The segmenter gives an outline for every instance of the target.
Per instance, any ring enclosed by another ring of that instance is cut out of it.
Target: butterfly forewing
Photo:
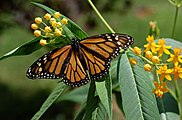
[[[81,49],[84,59],[86,63],[87,68],[90,74],[91,79],[97,79],[102,77],[106,75],[108,72],[110,66],[110,62],[112,58],[116,57],[119,53],[119,51],[121,48],[125,49],[130,46],[133,42],[133,38],[127,35],[123,34],[102,34],[100,35],[92,36],[85,39],[80,42]]]
[[[62,72],[65,68],[68,60],[69,60],[71,51],[71,45],[68,45],[66,46],[54,49],[55,50],[51,51],[44,55],[35,62],[30,66],[27,72],[27,77],[31,79],[41,78],[52,79],[57,79],[61,77]]]

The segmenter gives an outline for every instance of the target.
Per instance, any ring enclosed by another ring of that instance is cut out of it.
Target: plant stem
[[[95,6],[91,0],[88,0],[89,3],[98,16],[104,24],[111,32],[112,33],[116,33],[114,31],[109,25],[106,21],[102,16]]]
[[[159,83],[161,83],[159,79],[159,76],[157,72],[157,66],[155,64],[154,69],[155,72],[154,75],[155,78],[154,79]]]
[[[167,115],[165,109],[164,103],[161,97],[160,99],[162,106],[163,113],[165,114],[165,120],[167,120]]]
[[[176,80],[174,80],[175,86],[175,91],[178,105],[179,110],[180,118],[182,120],[182,115],[181,102],[180,104],[181,100],[180,102],[181,98],[179,86]],[[174,35],[176,24],[177,19],[178,15],[179,7],[180,6],[176,5],[175,17],[174,20],[173,29],[172,33],[171,38],[174,38]]]
[[[175,86],[175,91],[178,105],[179,110],[180,118],[182,120],[182,113],[181,105],[180,101],[181,103],[181,98],[179,86],[176,80],[174,80]]]
[[[178,13],[179,8],[180,7],[176,6],[175,16],[174,21],[172,33],[171,38],[174,38],[174,34],[176,26],[176,24]]]

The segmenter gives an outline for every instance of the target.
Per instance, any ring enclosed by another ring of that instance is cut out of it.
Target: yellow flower
[[[181,49],[179,48],[174,48],[174,54],[170,54],[170,58],[166,61],[169,62],[173,61],[175,65],[178,65],[178,62],[182,63],[182,55],[180,55],[181,51]]]
[[[51,15],[48,13],[47,12],[44,16],[44,17],[46,20],[50,20],[51,19]]]
[[[49,31],[49,33],[47,32],[46,31],[45,36],[50,37],[53,35],[53,33],[52,35]]]
[[[39,43],[40,44],[43,46],[45,46],[47,43],[47,41],[43,39],[41,39]]]
[[[156,44],[154,41],[154,37],[149,35],[146,39],[148,43],[149,44],[145,44],[144,47],[146,48],[145,51],[145,52],[150,50],[150,48],[152,52],[155,53],[156,53],[155,49],[157,48],[155,48]]]
[[[34,24],[31,24],[31,28],[35,30],[39,28],[39,27],[36,23],[32,23]]]
[[[144,65],[144,70],[150,72],[152,68],[151,65],[147,64]]]
[[[62,34],[61,30],[60,30],[56,28],[55,31],[56,36],[59,36],[57,37],[62,36]]]
[[[141,50],[139,47],[135,46],[133,49],[134,53],[137,55],[141,54],[142,51]]]
[[[42,23],[42,18],[40,17],[36,17],[35,20],[36,23],[38,24]]]
[[[157,73],[160,74],[160,81],[164,80],[165,77],[167,80],[172,80],[170,74],[170,72],[171,74],[173,70],[172,69],[168,69],[167,66],[168,65],[164,65],[160,67],[161,68],[157,70]]]
[[[129,62],[131,62],[129,63],[133,65],[137,64],[137,60],[134,58],[130,58]]]
[[[57,27],[59,28],[63,27],[62,26],[61,22],[57,22]]]
[[[152,58],[151,58],[153,63],[156,64],[157,64],[161,61],[160,60],[158,56],[152,56]]]
[[[163,52],[167,54],[170,54],[170,51],[167,49],[169,49],[173,46],[166,46],[165,43],[166,43],[163,37],[162,40],[161,38],[158,42],[158,45],[156,45],[157,49],[156,47],[156,51],[158,51],[158,55],[160,58],[163,54]]]
[[[177,80],[179,77],[182,78],[182,69],[180,65],[175,65],[173,69],[172,74],[174,74],[174,80]]]
[[[56,23],[56,19],[55,18],[51,18],[49,22],[50,22],[51,26],[52,24],[52,22],[55,21]]]
[[[150,59],[154,56],[153,55],[151,51],[146,51],[145,53],[145,57],[149,59]]]
[[[34,33],[35,36],[37,37],[41,36],[41,31],[39,30],[35,30]]]
[[[57,27],[57,22],[56,21],[52,21],[51,24],[53,27]]]
[[[68,20],[65,18],[64,17],[61,21],[64,25],[68,24]]]
[[[166,83],[164,82],[161,84],[160,84],[156,82],[154,82],[155,88],[153,91],[153,93],[155,93],[157,97],[163,98],[162,97],[164,92],[168,92],[169,91],[166,87]]]
[[[48,26],[47,25],[44,29],[46,33],[47,32],[48,33],[52,31],[52,29]]]
[[[61,14],[59,12],[55,12],[54,15],[55,18],[60,18]]]

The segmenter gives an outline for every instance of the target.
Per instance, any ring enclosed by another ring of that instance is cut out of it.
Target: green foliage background
[[[15,57],[9,58],[0,62],[0,107],[0,119],[30,119],[38,110],[44,101],[52,90],[57,84],[57,82],[53,80],[39,80],[33,81],[26,78],[25,73],[27,69],[32,63],[50,48],[44,48],[36,52],[31,55],[19,57]],[[174,14],[175,10],[173,6],[168,2],[164,0],[159,1],[157,0],[150,1],[144,0],[135,0],[131,1],[131,6],[126,6],[123,1],[119,0],[110,3],[109,1],[105,0],[98,0],[95,4],[101,12],[105,18],[115,31],[121,33],[126,33],[132,35],[135,39],[135,44],[141,47],[145,43],[145,39],[149,31],[149,21],[153,20],[157,20],[159,26],[161,31],[160,37],[169,37],[171,36]],[[31,4],[30,1],[23,1],[19,0],[15,2],[11,1],[8,2],[16,6],[12,9],[4,9],[1,5],[0,20],[1,24],[0,28],[0,56],[1,56],[20,45],[34,38],[33,34],[29,27],[29,25],[33,22],[33,18],[38,15],[42,15],[46,12]],[[75,13],[71,7],[66,0],[59,3],[53,0],[52,2],[47,2],[43,0],[35,2],[39,2],[44,3],[48,6],[56,10],[61,10],[61,13],[71,18],[85,31],[90,35],[96,34],[105,33],[109,32],[107,28],[102,24],[89,5],[87,1],[82,1],[81,7]],[[79,110],[78,109],[71,107],[73,103],[71,102],[65,102],[61,103],[55,103],[46,113],[43,119],[71,119],[74,113],[69,111]],[[175,39],[182,41],[181,36],[181,32],[182,26],[180,22],[182,18],[181,8],[180,10],[175,33]],[[79,1],[75,3],[73,2],[69,4],[77,5]],[[75,99],[76,103],[80,102],[76,99]],[[28,18],[25,18],[27,14]],[[77,106],[74,104],[75,108]],[[63,98],[66,100],[66,97]]]

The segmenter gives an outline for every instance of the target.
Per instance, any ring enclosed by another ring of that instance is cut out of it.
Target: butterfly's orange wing
[[[39,78],[54,79],[58,78],[57,79],[61,77],[61,72],[66,68],[66,64],[68,60],[70,55],[71,55],[71,45],[67,45],[67,46],[62,47],[54,49],[54,50],[49,52],[41,57],[31,65],[27,71],[27,77],[31,79]]]
[[[70,45],[66,45],[68,46],[61,47],[53,50],[44,55],[40,58],[28,69],[27,73],[27,77],[31,79],[41,78],[50,79],[56,79],[63,78],[63,82],[68,85],[73,86],[79,86],[87,83],[89,80],[85,70],[84,69],[77,54],[72,50],[72,46]]]
[[[89,79],[87,74],[82,64],[78,55],[78,53],[73,50],[71,54],[70,58],[67,65],[66,66],[66,67],[63,74],[63,82],[73,87],[78,87],[85,84],[89,82]]]
[[[52,79],[56,79],[63,78],[64,83],[73,87],[80,86],[87,83],[90,80],[87,74],[86,70],[88,70],[91,79],[94,80],[98,78],[100,78],[106,75],[109,69],[110,65],[110,61],[119,54],[119,50],[122,48],[125,49],[129,47],[133,42],[133,38],[128,35],[122,34],[102,34],[100,35],[92,36],[84,39],[79,42],[78,41],[74,41],[72,45],[68,45],[54,49],[55,50],[51,51],[44,55],[35,62],[32,65],[28,70],[27,73],[27,77],[31,79],[41,78]]]
[[[90,37],[89,37],[81,41],[80,43],[82,54],[86,64],[88,70],[90,74],[91,79],[95,80],[104,76],[107,74],[110,66],[110,62],[112,58],[116,57],[118,55],[121,48],[125,49],[129,47],[129,45],[133,44],[133,38],[128,35],[122,34],[100,34],[102,35],[98,35]]]

